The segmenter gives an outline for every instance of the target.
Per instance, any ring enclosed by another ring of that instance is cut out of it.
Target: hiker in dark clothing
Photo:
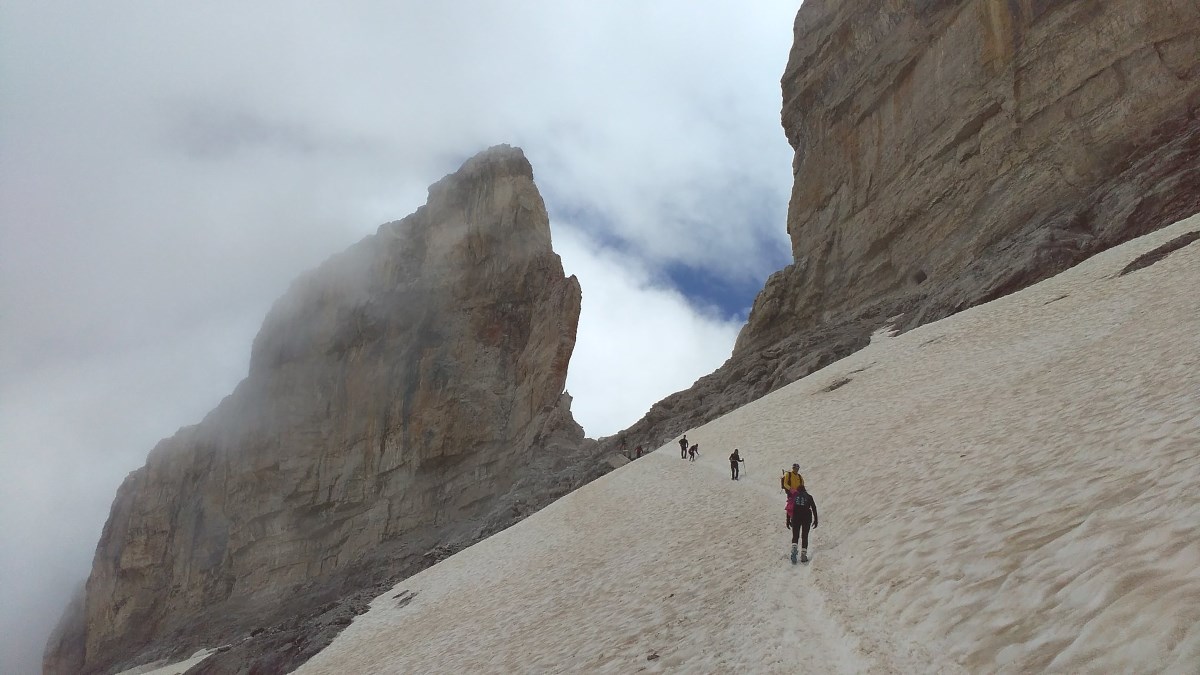
[[[793,508],[791,516],[793,562],[795,562],[794,556],[799,540],[801,549],[800,562],[808,562],[807,550],[810,525],[815,529],[818,525],[818,519],[817,508],[811,495],[802,486],[791,493],[791,501]]]
[[[698,453],[698,444],[692,444],[688,450],[688,453],[690,457],[690,461],[694,462]]]
[[[731,480],[739,480],[739,462],[745,462],[739,455],[739,450],[735,449],[729,458],[731,466]]]
[[[685,434],[679,441],[679,443],[681,450],[681,459],[687,459],[688,442]]]
[[[635,449],[635,459],[641,457],[643,452],[643,449],[641,445],[638,445]]]

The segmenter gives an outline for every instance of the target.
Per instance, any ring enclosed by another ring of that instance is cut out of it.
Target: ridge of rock
[[[782,81],[782,124],[794,152],[794,179],[787,219],[794,263],[771,276],[757,297],[730,358],[719,370],[660,402],[622,435],[655,446],[866,346],[873,332],[886,324],[906,330],[996,298],[1052,276],[1094,254],[1200,211],[1200,7],[1195,2],[1122,0],[1108,2],[951,0],[925,4],[880,0],[807,0],[796,13],[793,48]]]
[[[552,246],[548,218],[529,163],[518,148],[496,146],[468,160],[460,170],[431,185],[427,203],[405,219],[391,223],[299,278],[269,312],[253,344],[249,376],[202,421],[161,442],[120,487],[98,545],[80,616],[69,612],[47,649],[46,672],[93,672],[126,667],[207,646],[257,639],[204,662],[206,672],[235,672],[252,664],[264,672],[290,670],[322,646],[316,632],[337,633],[374,590],[508,524],[589,478],[578,460],[584,433],[572,418],[564,384],[576,334],[581,295],[576,277],[566,277]]]

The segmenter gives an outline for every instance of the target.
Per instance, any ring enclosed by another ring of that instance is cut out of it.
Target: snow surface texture
[[[524,521],[414,576],[381,598],[299,673],[582,672],[1146,672],[1197,673],[1200,666],[1200,242],[1181,249],[1143,270],[1117,277],[1129,260],[1200,225],[1198,216],[1103,254],[1035,287],[894,338],[879,335],[869,348],[687,434],[704,452],[696,463],[679,460],[675,442],[584,487]],[[791,566],[779,475],[798,461],[822,518],[812,534],[810,565]],[[748,475],[731,482],[726,457],[736,446],[747,459]]]
[[[182,675],[191,668],[199,664],[217,651],[212,649],[204,649],[196,652],[188,660],[162,665],[165,661],[160,661],[120,672],[116,675]]]

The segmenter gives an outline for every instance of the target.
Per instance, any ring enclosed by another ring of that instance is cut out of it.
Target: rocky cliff
[[[297,617],[326,618],[324,628],[344,626],[349,616],[334,600],[380,586],[500,527],[582,481],[572,466],[583,434],[571,416],[564,386],[582,299],[577,279],[566,277],[551,244],[547,214],[521,150],[499,145],[479,155],[430,188],[428,203],[402,221],[394,222],[299,279],[273,307],[253,343],[249,376],[200,423],[162,441],[120,487],[97,549],[80,616],[68,616],[47,651],[47,672],[95,672],[163,657],[166,644],[176,653],[276,632],[286,635],[247,650],[227,670],[244,670],[248,658],[264,671],[283,671],[320,646],[303,644],[314,626],[295,626]]]
[[[222,641],[249,627],[304,615],[334,627],[346,617],[332,597],[369,598],[391,578],[510,522],[581,481],[578,460],[620,443],[656,445],[863,347],[879,327],[909,328],[1030,285],[1099,251],[1200,211],[1200,7],[1192,0],[806,0],[796,16],[794,44],[783,79],[783,127],[796,155],[788,223],[795,262],[768,279],[726,365],[657,405],[631,429],[596,446],[583,441],[561,393],[580,297],[550,249],[545,213],[523,156],[508,148],[488,152],[431,189],[429,204],[303,278],[272,312],[255,343],[250,377],[203,422],[162,443],[121,488],[98,549],[82,621],[67,621],[47,655],[48,670],[70,673],[148,656],[163,636],[184,648]],[[252,631],[288,655],[261,667],[281,671],[303,649],[286,626]]]
[[[794,181],[787,222],[795,262],[771,277],[757,298],[730,360],[720,370],[657,405],[625,435],[658,443],[796,379],[867,344],[871,332],[887,323],[904,330],[1008,293],[1048,277],[1097,252],[1200,211],[1200,5],[1190,0],[939,0],[931,3],[890,0],[806,0],[796,15],[794,44],[782,81],[782,124],[794,152]]]

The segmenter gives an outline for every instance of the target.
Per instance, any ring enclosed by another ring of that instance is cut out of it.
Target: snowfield
[[[216,651],[211,649],[202,649],[193,654],[189,659],[166,665],[162,665],[162,661],[141,666],[119,672],[117,675],[183,675],[190,669],[203,661]]]
[[[1198,216],[1097,256],[1045,283],[894,338],[882,337],[857,354],[687,434],[703,451],[697,463],[680,460],[675,442],[577,491],[518,524],[399,584],[299,671],[306,674],[500,672],[816,672],[820,673],[1047,672],[1065,673],[1200,672],[1200,241],[1186,246],[1147,268],[1118,276],[1132,259],[1187,232],[1200,230]],[[812,532],[810,565],[790,565],[779,476],[797,461],[820,511],[820,527]],[[747,461],[745,478],[730,481],[727,456],[737,446]]]

